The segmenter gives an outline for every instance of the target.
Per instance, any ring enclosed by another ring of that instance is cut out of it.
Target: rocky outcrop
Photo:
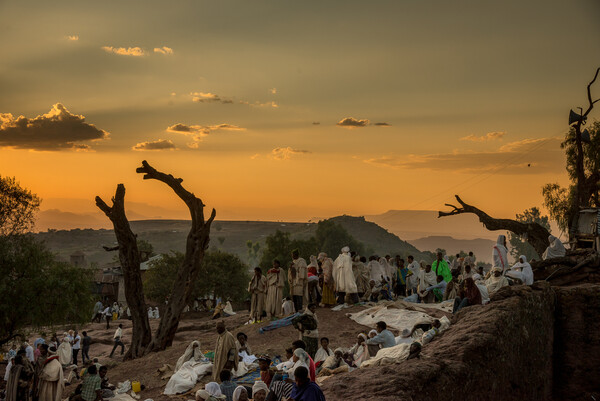
[[[600,368],[598,361],[600,354],[600,286],[589,285],[583,288],[554,288],[544,282],[539,282],[530,287],[524,286],[505,287],[493,296],[491,304],[466,308],[453,317],[452,327],[423,348],[421,359],[404,361],[391,365],[358,370],[329,379],[322,386],[328,400],[442,400],[446,401],[457,400],[538,400],[589,399],[598,388],[597,379]]]
[[[555,288],[557,299],[555,317],[554,366],[554,400],[585,400],[600,399],[600,286],[588,284],[582,286],[563,288]]]

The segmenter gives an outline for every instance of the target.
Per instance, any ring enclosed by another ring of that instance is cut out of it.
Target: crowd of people
[[[35,340],[33,346],[25,341],[18,349],[14,344],[8,352],[8,361],[4,378],[6,385],[4,396],[4,401],[61,401],[67,397],[71,401],[99,401],[113,396],[114,387],[108,383],[107,373],[108,368],[99,364],[97,358],[90,359],[89,351],[92,340],[85,330],[80,334],[75,330],[69,330],[59,339],[56,333],[47,340],[41,337]],[[66,386],[70,385],[74,378],[83,380],[69,395],[66,391]],[[114,336],[122,330],[121,324]],[[81,350],[81,363],[77,360]],[[84,366],[83,370],[79,372],[79,366]]]

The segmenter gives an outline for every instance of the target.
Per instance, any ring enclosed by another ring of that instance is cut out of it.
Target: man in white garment
[[[502,272],[506,271],[509,267],[507,258],[508,252],[506,245],[506,235],[499,235],[497,239],[497,243],[493,246],[493,267],[501,268]]]
[[[290,293],[292,296],[296,312],[301,312],[303,309],[304,295],[308,280],[307,269],[307,264],[304,258],[299,257],[299,252],[297,249],[292,252],[292,258],[293,260],[288,271],[288,280],[290,287]]]
[[[359,303],[357,287],[352,268],[352,262],[349,247],[342,247],[341,253],[334,262],[333,269],[334,279],[336,284],[337,296],[337,303],[341,304],[345,303],[345,298],[346,294],[349,294],[353,303]]]
[[[407,296],[415,293],[418,285],[418,278],[420,267],[419,263],[416,261],[412,255],[409,255],[407,259],[408,261],[408,271],[413,273],[407,277],[406,284],[407,292]]]

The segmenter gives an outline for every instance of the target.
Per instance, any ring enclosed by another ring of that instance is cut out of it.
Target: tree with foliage
[[[517,261],[520,255],[526,255],[528,262],[534,259],[539,260],[540,256],[532,246],[523,238],[509,231],[508,236],[511,249],[510,253]],[[533,207],[526,210],[521,214],[516,214],[516,220],[527,224],[532,223],[536,223],[546,228],[550,233],[550,225],[548,216],[542,216],[539,208]]]
[[[92,271],[88,269],[82,269],[63,262],[58,262],[52,252],[30,234],[17,234],[8,236],[0,236],[0,346],[18,336],[25,338],[28,330],[68,323],[72,324],[88,322],[93,308],[93,301],[91,293]]]
[[[218,250],[210,250],[206,253],[202,263],[199,277],[194,283],[190,302],[195,298],[202,298],[212,295],[235,301],[243,301],[247,296],[246,290],[250,277],[247,266],[236,255]],[[184,254],[177,252],[165,254],[150,263],[151,267],[146,273],[144,279],[144,292],[149,299],[160,303],[171,294],[172,289],[176,282],[178,268],[184,260]]]
[[[41,201],[38,197],[29,190],[20,186],[15,178],[0,176],[0,235],[7,235],[24,233],[32,230],[35,223],[34,214],[38,211]]]
[[[272,261],[276,259],[280,261],[282,266],[286,268],[289,266],[292,260],[291,255],[292,250],[298,249],[301,256],[308,260],[310,255],[316,255],[320,252],[325,252],[331,257],[335,259],[341,251],[341,247],[349,246],[352,251],[356,251],[360,254],[364,254],[365,249],[363,244],[352,237],[342,225],[329,220],[321,220],[317,225],[315,235],[307,239],[290,239],[290,232],[283,232],[278,230],[273,234],[267,237],[260,265],[263,269],[271,267]]]
[[[248,258],[248,264],[251,266],[256,266],[257,263],[259,259],[259,255],[261,248],[260,244],[257,240],[257,242],[253,242],[252,240],[248,240],[246,243]]]

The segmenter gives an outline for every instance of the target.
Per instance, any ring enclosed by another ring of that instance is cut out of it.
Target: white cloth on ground
[[[210,374],[212,371],[213,364],[209,362],[195,362],[194,360],[190,360],[182,364],[180,368],[169,380],[163,393],[166,395],[171,395],[180,394],[188,391],[194,387],[197,381],[206,375]]]

